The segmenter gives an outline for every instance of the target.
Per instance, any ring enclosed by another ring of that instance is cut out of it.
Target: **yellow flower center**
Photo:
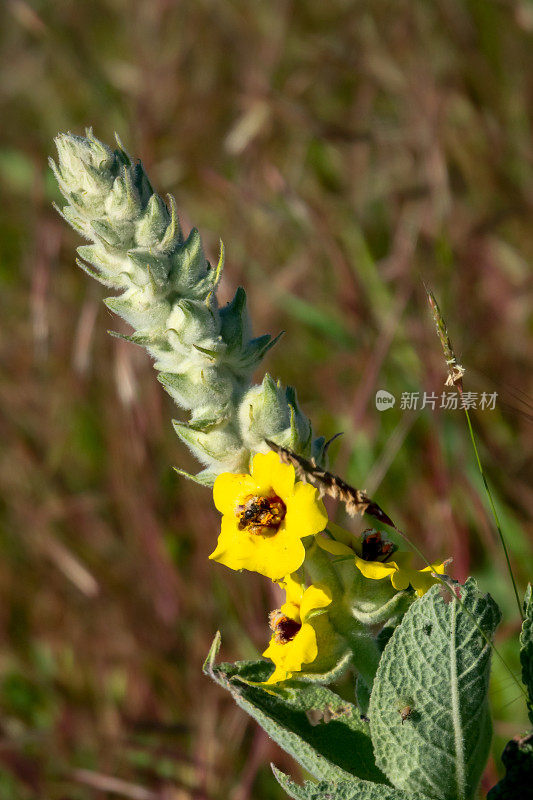
[[[371,530],[363,533],[361,549],[361,558],[366,561],[381,562],[385,562],[393,555],[395,548],[393,543],[383,539],[379,531]]]
[[[277,495],[267,496],[248,495],[245,499],[243,504],[237,506],[235,513],[239,520],[238,525],[238,529],[253,534],[258,534],[262,535],[273,534],[277,532],[286,514],[286,506],[282,499]]]
[[[292,641],[300,630],[302,626],[300,622],[290,618],[283,614],[279,608],[269,613],[269,625],[274,634],[274,639],[277,644],[286,644]]]

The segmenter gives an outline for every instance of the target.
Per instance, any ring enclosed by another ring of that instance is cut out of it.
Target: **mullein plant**
[[[66,204],[60,215],[90,243],[78,248],[80,266],[90,275],[117,293],[104,302],[134,329],[127,339],[147,349],[163,386],[189,419],[173,423],[177,434],[203,465],[197,475],[178,472],[212,489],[214,504],[222,516],[219,535],[210,558],[232,570],[250,570],[280,585],[285,602],[265,616],[265,658],[252,662],[216,663],[221,637],[217,634],[204,668],[313,778],[300,786],[274,768],[275,776],[290,796],[304,800],[470,800],[479,796],[479,784],[489,750],[492,729],[487,696],[493,633],[501,615],[490,595],[482,595],[471,577],[463,586],[446,575],[446,563],[413,565],[411,552],[402,552],[378,527],[356,536],[328,519],[319,488],[306,481],[299,464],[325,467],[328,446],[299,408],[295,391],[266,375],[258,386],[251,383],[253,373],[276,340],[267,335],[253,338],[243,288],[221,309],[215,296],[223,264],[223,246],[217,266],[208,263],[196,228],[184,237],[172,196],[166,202],[155,193],[140,162],[132,160],[120,143],[113,150],[88,132],[85,138],[69,134],[57,136],[58,163],[50,162]],[[531,710],[533,686],[533,605],[530,592],[526,599],[522,647],[523,677]],[[508,780],[517,780],[516,763],[530,764],[532,744],[520,740],[511,756]],[[349,669],[356,677],[353,702],[345,700],[330,687]],[[503,797],[510,784],[493,788],[491,797]],[[368,501],[359,510],[379,508]],[[294,454],[293,463],[279,453]]]

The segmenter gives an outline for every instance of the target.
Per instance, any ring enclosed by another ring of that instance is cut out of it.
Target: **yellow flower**
[[[430,573],[445,574],[448,561],[432,564],[420,570],[411,567],[412,553],[399,551],[394,552],[392,548],[387,552],[391,544],[383,540],[378,532],[371,532],[369,536],[356,539],[337,525],[330,522],[327,527],[334,535],[335,539],[328,539],[322,536],[317,536],[317,542],[321,548],[336,556],[353,556],[356,565],[365,578],[377,580],[390,579],[392,585],[397,591],[405,590],[411,585],[420,598],[438,580]],[[382,560],[370,560],[368,556],[364,551],[364,545],[373,537],[370,553],[373,549],[375,559],[381,553]]]
[[[253,459],[251,474],[223,473],[216,478],[213,492],[215,505],[223,515],[217,547],[209,557],[235,570],[247,569],[277,580],[297,570],[305,559],[305,549],[301,538],[322,531],[327,523],[327,513],[315,487],[295,480],[294,466],[282,462],[277,454],[271,451],[266,454],[256,454]]]
[[[411,567],[412,553],[398,552],[394,556],[394,561],[382,562],[365,561],[356,555],[355,560],[356,565],[365,577],[377,580],[385,578],[390,578],[393,587],[398,591],[405,590],[411,585],[419,598],[438,581],[431,573],[436,573],[442,575],[446,572],[446,562],[432,564],[420,570]]]
[[[281,608],[271,613],[270,624],[273,634],[269,645],[263,654],[274,662],[275,670],[265,683],[272,684],[291,678],[294,672],[301,672],[303,665],[310,665],[317,659],[319,648],[317,637],[317,611],[328,606],[332,600],[331,594],[325,586],[313,585],[306,589],[301,583],[292,576],[287,576],[283,582],[286,593],[286,601]]]

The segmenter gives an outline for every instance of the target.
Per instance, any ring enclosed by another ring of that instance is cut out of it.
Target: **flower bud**
[[[231,423],[224,423],[216,425],[212,428],[206,425],[206,430],[195,429],[194,424],[183,423],[173,420],[173,426],[178,436],[187,446],[200,462],[208,467],[214,476],[223,471],[240,472],[248,468],[249,452],[242,445],[239,434],[233,428]]]
[[[214,347],[219,343],[224,345],[219,336],[220,323],[218,317],[212,307],[203,302],[185,299],[181,299],[174,305],[167,321],[169,340],[190,350],[195,345],[199,345],[205,348]]]
[[[276,441],[290,429],[290,410],[285,398],[285,392],[279,383],[275,383],[271,376],[266,374],[261,385],[254,386],[246,392],[241,402],[239,410],[239,418],[241,431],[244,443],[253,451],[268,450],[265,439],[272,439]]]
[[[169,215],[168,210],[162,198],[153,193],[135,226],[135,241],[138,246],[148,248],[157,246],[164,234],[169,222]]]

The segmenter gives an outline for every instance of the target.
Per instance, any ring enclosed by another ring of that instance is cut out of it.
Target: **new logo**
[[[375,399],[375,403],[377,410],[382,411],[392,408],[395,404],[396,401],[395,396],[385,390],[381,389],[376,392]]]

